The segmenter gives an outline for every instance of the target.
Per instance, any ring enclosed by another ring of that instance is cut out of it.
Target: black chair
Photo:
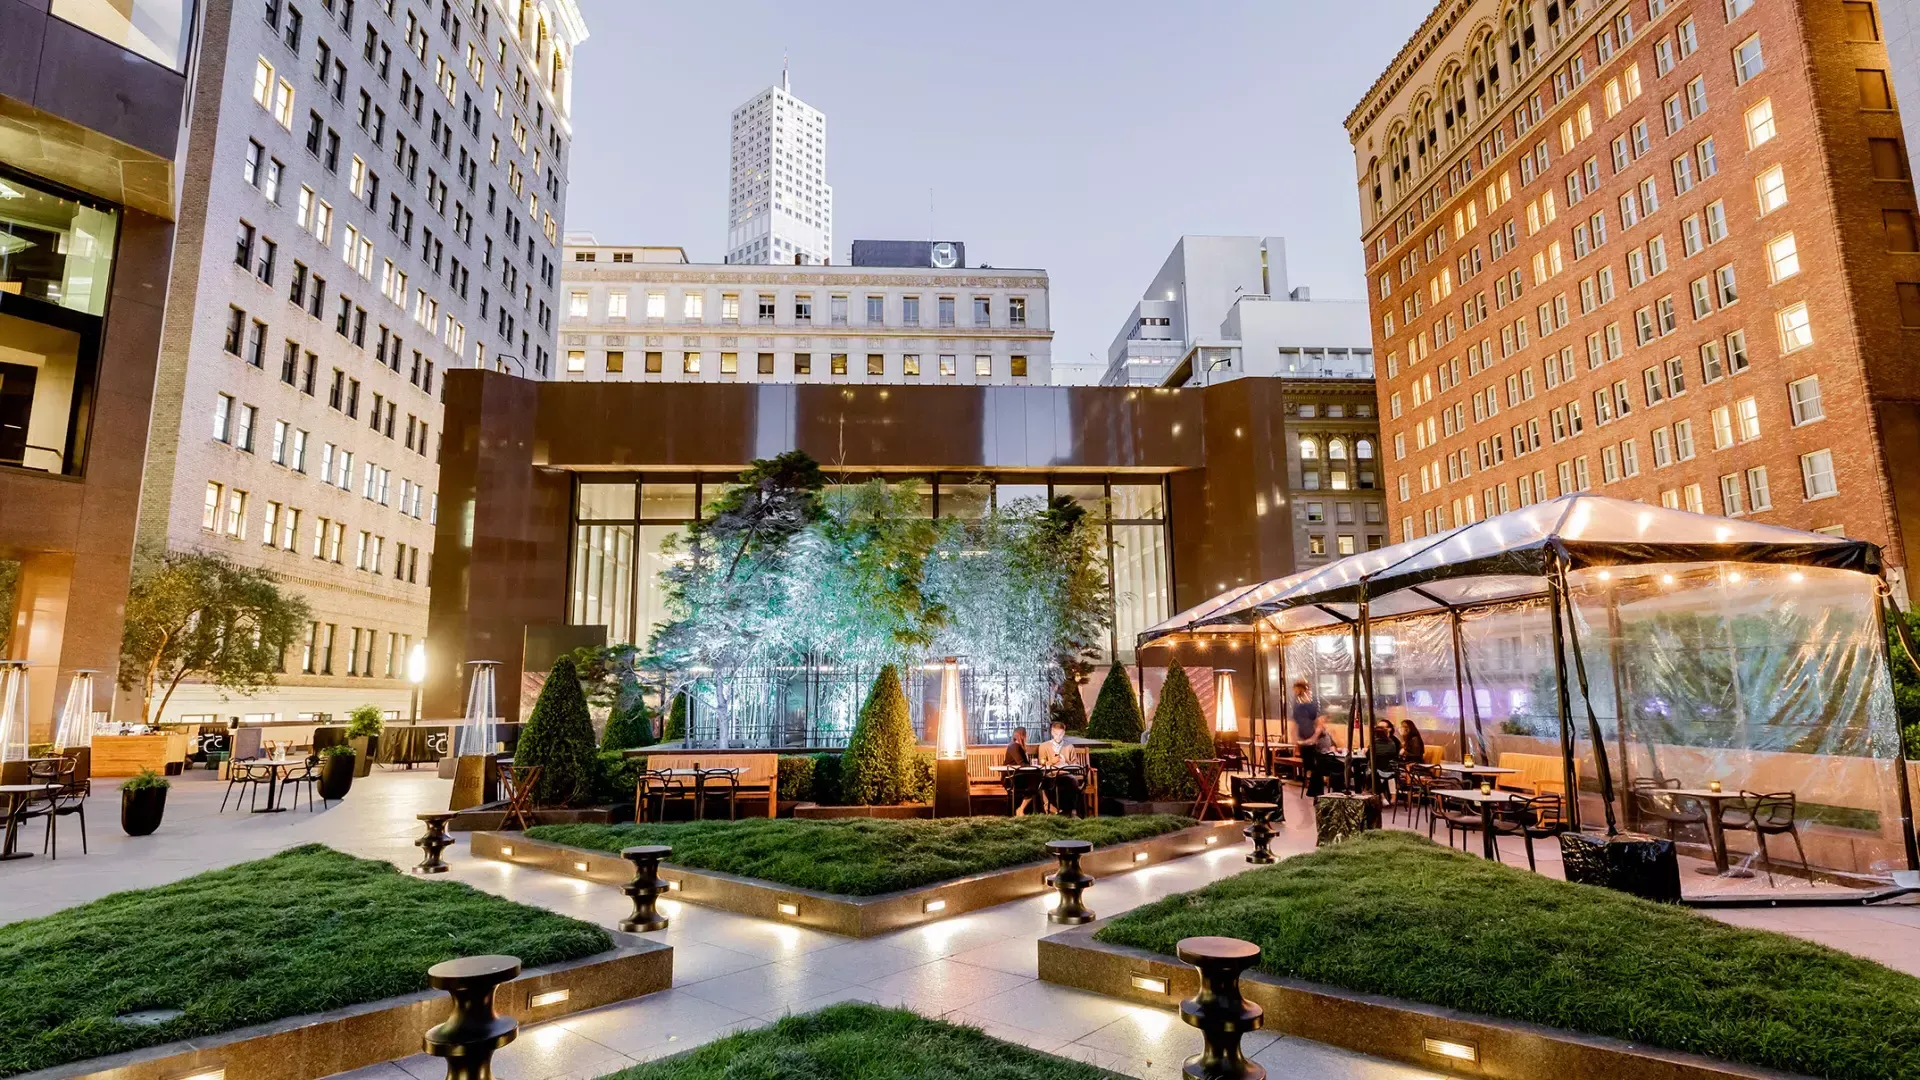
[[[1697,798],[1671,793],[1682,785],[1678,778],[1634,777],[1629,784],[1630,802],[1638,819],[1660,823],[1670,841],[1678,840],[1678,831],[1692,825],[1698,827],[1704,838],[1708,833],[1708,812]]]
[[[1413,762],[1401,762],[1400,774],[1395,784],[1395,797],[1391,805],[1398,811],[1404,811],[1406,824],[1410,828],[1417,828],[1420,816],[1430,810],[1430,794],[1439,778],[1439,773],[1434,766]]]
[[[636,787],[635,818],[637,822],[646,822],[654,820],[665,821],[668,801],[683,798],[693,799],[693,791],[678,778],[664,771],[648,770],[639,774]],[[658,807],[653,814],[648,813],[650,805]]]
[[[1496,836],[1519,836],[1523,839],[1530,870],[1537,871],[1532,840],[1556,837],[1567,830],[1567,824],[1562,812],[1562,803],[1559,793],[1549,793],[1534,796],[1514,803],[1496,811],[1494,830]]]
[[[1241,805],[1248,802],[1273,804],[1277,809],[1275,821],[1285,822],[1282,779],[1274,776],[1254,776],[1234,775],[1229,778],[1233,817],[1237,820],[1241,817]]]
[[[36,785],[49,785],[56,789],[29,795],[15,811],[22,822],[43,817],[47,819],[47,829],[43,841],[42,854],[47,853],[51,845],[53,857],[57,858],[56,828],[60,793],[57,788],[61,783],[62,765],[71,774],[73,764],[70,760],[30,761],[27,768],[29,782]]]
[[[1429,839],[1433,838],[1436,823],[1444,822],[1448,830],[1448,843],[1452,848],[1456,833],[1461,835],[1461,851],[1467,851],[1465,835],[1482,832],[1484,824],[1481,813],[1470,805],[1464,808],[1449,804],[1447,797],[1449,792],[1463,789],[1436,789],[1430,791],[1429,822]]]
[[[281,793],[290,793],[289,800],[286,804],[289,808],[297,808],[299,794],[302,788],[306,790],[310,814],[317,789],[318,773],[318,757],[309,755],[301,766],[288,769],[280,782]],[[331,801],[323,800],[329,805]]]
[[[1008,794],[1010,816],[1023,816],[1031,807],[1040,806],[1044,809],[1045,772],[1040,767],[1028,765],[1010,769],[1002,774],[1002,782]]]
[[[737,799],[742,769],[737,768],[715,768],[697,771],[696,790],[698,794],[695,809],[696,819],[704,819],[706,806],[710,799],[725,798],[728,804],[730,822],[737,819]]]
[[[269,782],[270,770],[255,765],[245,760],[229,760],[228,765],[228,786],[223,795],[220,812],[226,811],[228,801],[238,788],[242,796],[233,803],[237,808],[243,800],[251,797],[257,802],[258,786]]]
[[[1088,769],[1083,765],[1069,765],[1056,768],[1047,777],[1046,791],[1053,812],[1076,817],[1085,816]]]
[[[1757,848],[1767,874],[1769,887],[1773,886],[1772,864],[1765,839],[1770,835],[1788,834],[1792,836],[1802,864],[1802,874],[1811,880],[1810,870],[1796,822],[1797,798],[1793,792],[1758,794],[1743,790],[1739,799],[1728,801],[1723,811],[1721,823],[1723,831],[1750,831],[1755,834]]]

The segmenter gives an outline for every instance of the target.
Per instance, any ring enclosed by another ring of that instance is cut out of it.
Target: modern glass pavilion
[[[1527,765],[1542,790],[1579,791],[1568,807],[1576,825],[1662,829],[1646,811],[1677,804],[1645,793],[1673,786],[1794,794],[1800,836],[1812,866],[1864,880],[1919,866],[1911,825],[1911,800],[1890,687],[1879,549],[1864,542],[1576,493],[1216,597],[1142,632],[1141,647],[1240,635],[1257,645],[1254,716],[1283,715],[1283,689],[1305,679],[1330,717],[1358,739],[1374,719],[1409,720],[1456,758],[1464,745],[1481,761]]]

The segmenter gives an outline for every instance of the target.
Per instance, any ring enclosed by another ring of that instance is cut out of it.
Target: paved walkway
[[[867,1000],[973,1024],[999,1037],[1138,1077],[1177,1077],[1183,1058],[1198,1051],[1200,1038],[1170,1010],[1129,1005],[1037,981],[1034,941],[1054,930],[1045,920],[1045,899],[1035,898],[874,939],[859,940],[664,900],[674,924],[659,937],[675,947],[674,989],[529,1029],[495,1060],[500,1080],[582,1080],[695,1046],[722,1034],[837,1001]],[[226,785],[201,772],[176,779],[161,831],[148,838],[126,838],[114,817],[118,801],[106,785],[97,785],[90,856],[80,856],[73,819],[62,821],[63,858],[0,863],[0,923],[38,916],[119,890],[158,884],[312,841],[405,866],[418,860],[416,812],[444,807],[449,785],[428,771],[379,771],[358,781],[348,799],[323,811],[257,815],[217,809]],[[1752,909],[1716,913],[1728,922],[1796,934],[1920,975],[1920,905],[1857,909]],[[448,853],[454,880],[612,927],[628,906],[616,889],[468,857],[464,842]],[[1088,892],[1088,903],[1105,916],[1244,870],[1244,844],[1105,879]],[[1249,1039],[1248,1048],[1272,1073],[1339,1080],[1394,1080],[1441,1075],[1264,1032]],[[350,1073],[357,1080],[439,1080],[445,1065],[424,1056]],[[1289,825],[1274,846],[1284,856],[1311,848],[1308,812],[1290,792]],[[1536,844],[1542,872],[1558,873],[1557,847]],[[1503,841],[1502,858],[1524,866],[1524,853],[1514,841]],[[40,830],[31,827],[22,837],[25,849],[38,850]]]

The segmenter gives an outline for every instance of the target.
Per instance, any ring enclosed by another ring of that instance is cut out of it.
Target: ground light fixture
[[[1423,1047],[1428,1054],[1451,1059],[1478,1063],[1478,1048],[1473,1044],[1428,1037],[1423,1039]]]
[[[558,989],[532,995],[529,999],[529,1006],[533,1008],[539,1008],[566,1002],[570,997],[570,989]]]
[[[1169,991],[1167,979],[1135,973],[1130,976],[1130,983],[1133,988],[1157,994],[1165,994]]]
[[[514,853],[514,848],[510,845],[502,845],[500,850],[502,855],[506,857],[511,857]]]
[[[799,913],[799,909],[797,903],[785,902],[781,902],[776,905],[779,914],[790,917],[797,917]]]
[[[932,914],[944,911],[947,906],[947,901],[943,899],[934,899],[923,902],[923,913]]]

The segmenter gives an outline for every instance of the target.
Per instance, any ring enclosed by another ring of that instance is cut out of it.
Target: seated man
[[[1040,763],[1044,765],[1066,765],[1077,764],[1077,749],[1068,740],[1065,724],[1057,720],[1052,722],[1050,730],[1050,740],[1039,745],[1038,752]]]

